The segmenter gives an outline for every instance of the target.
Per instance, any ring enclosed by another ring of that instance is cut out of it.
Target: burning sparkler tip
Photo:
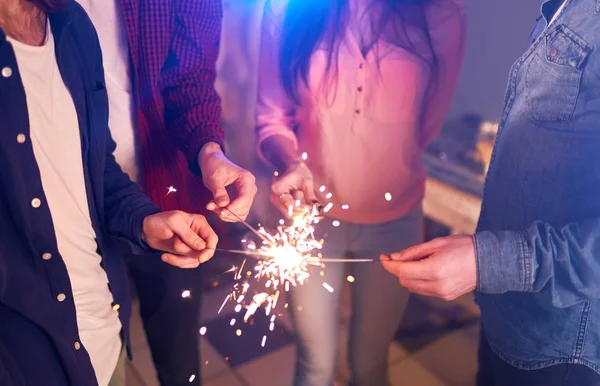
[[[166,194],[167,196],[173,193],[176,193],[177,191],[177,189],[172,186],[170,186],[166,188],[167,190],[167,194]]]

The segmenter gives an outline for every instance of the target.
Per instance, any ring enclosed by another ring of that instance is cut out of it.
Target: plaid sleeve
[[[209,142],[216,142],[224,149],[224,135],[220,125],[221,107],[220,98],[215,89],[216,71],[216,62],[218,56],[222,17],[222,5],[220,0],[174,0],[172,4],[173,21],[169,54],[161,73],[159,84],[163,99],[166,125],[175,143],[185,154],[192,172],[200,174],[197,156],[203,145]]]

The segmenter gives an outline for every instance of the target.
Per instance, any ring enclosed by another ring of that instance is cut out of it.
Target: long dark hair
[[[325,44],[328,54],[326,70],[328,76],[332,74],[337,76],[337,54],[341,39],[347,27],[349,19],[349,9],[348,0],[289,0],[282,32],[280,55],[280,70],[282,84],[288,96],[299,105],[300,101],[299,91],[300,81],[307,87],[312,54],[320,44]],[[366,13],[370,19],[371,31],[375,41],[380,38],[386,39],[389,43],[409,51],[429,66],[435,81],[437,74],[437,60],[429,33],[429,27],[425,14],[425,6],[437,0],[373,0]],[[415,32],[426,44],[427,52],[423,52],[422,44],[415,42]],[[376,6],[381,6],[378,12],[374,12]]]

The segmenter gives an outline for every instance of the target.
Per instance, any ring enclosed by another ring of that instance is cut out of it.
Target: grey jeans
[[[126,386],[126,363],[127,357],[125,345],[124,344],[116,366],[115,370],[111,379],[108,386]]]
[[[355,281],[351,284],[352,304],[348,352],[352,386],[384,386],[388,384],[387,361],[389,347],[398,328],[409,299],[409,292],[401,287],[395,277],[384,270],[380,263],[356,263],[348,265],[330,262],[323,270],[316,266],[311,271],[311,276],[304,285],[292,288],[290,292],[290,309],[296,330],[298,350],[294,386],[330,386],[335,378],[339,330],[339,313],[341,296],[348,268]],[[423,241],[423,210],[419,207],[400,219],[386,223],[364,225],[341,222],[339,227],[332,227],[332,219],[324,219],[317,230],[326,234],[323,257],[373,258],[378,260],[381,253],[397,252]],[[328,292],[323,286],[324,281],[335,289],[333,293]],[[325,276],[319,275],[322,270]]]

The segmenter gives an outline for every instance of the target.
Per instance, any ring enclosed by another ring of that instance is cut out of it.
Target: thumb
[[[315,196],[314,186],[313,182],[310,180],[305,180],[302,189],[306,203],[312,204],[313,203],[317,203],[318,201],[316,195]]]
[[[212,189],[213,196],[214,200],[214,202],[219,208],[223,208],[230,204],[230,198],[224,186],[219,186]]]
[[[411,261],[420,260],[427,257],[431,255],[440,249],[444,242],[443,239],[434,239],[434,240],[407,248],[400,252],[395,253],[390,256],[392,260],[405,261]]]
[[[189,224],[185,220],[183,216],[175,218],[171,225],[171,229],[176,236],[186,245],[190,248],[194,250],[203,250],[206,246],[205,241],[195,232],[191,228]]]

